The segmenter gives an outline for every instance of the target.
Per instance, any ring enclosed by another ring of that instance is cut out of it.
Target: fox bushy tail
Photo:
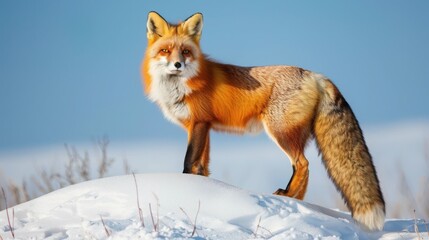
[[[353,217],[360,225],[369,230],[380,230],[383,228],[385,216],[385,203],[382,194],[374,165],[357,120],[348,104],[339,91],[331,81],[327,79],[321,82],[321,87],[322,97],[318,108],[318,112],[314,124],[314,135],[324,163],[330,177],[340,192],[348,207],[351,211]]]

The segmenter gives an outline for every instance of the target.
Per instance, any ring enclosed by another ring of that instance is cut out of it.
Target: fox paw
[[[278,190],[273,193],[273,194],[283,196],[287,196],[287,191],[284,189],[279,188]]]

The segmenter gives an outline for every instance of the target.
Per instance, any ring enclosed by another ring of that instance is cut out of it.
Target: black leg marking
[[[285,190],[286,193],[289,189],[290,187],[290,185],[295,175],[296,171],[296,169],[294,165],[292,165],[293,171],[292,175],[289,181]]]
[[[192,170],[193,166],[195,166],[195,163],[199,162],[203,154],[207,139],[207,135],[209,132],[209,123],[196,123],[190,133],[191,134],[184,162],[184,168],[183,173],[193,173]],[[198,174],[201,174],[203,172],[202,165],[198,170]]]

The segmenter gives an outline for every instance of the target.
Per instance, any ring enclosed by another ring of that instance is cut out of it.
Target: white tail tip
[[[382,229],[384,225],[385,215],[384,206],[380,204],[376,204],[364,212],[360,213],[354,213],[353,217],[359,224],[363,229],[371,231],[382,230]]]

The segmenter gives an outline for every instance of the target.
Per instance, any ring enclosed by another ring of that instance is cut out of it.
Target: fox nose
[[[175,64],[174,62],[174,66],[178,69],[181,67],[181,63],[180,62],[176,62]]]

